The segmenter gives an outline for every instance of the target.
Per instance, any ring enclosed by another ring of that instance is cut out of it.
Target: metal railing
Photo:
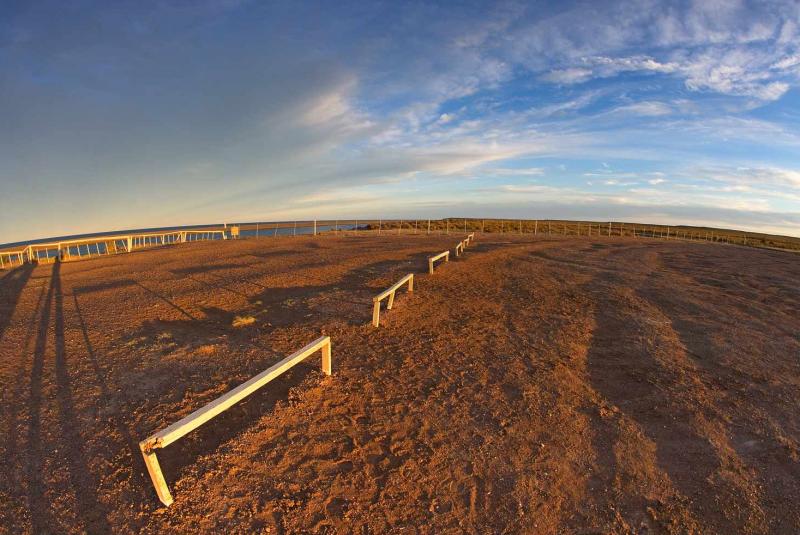
[[[616,236],[622,237],[675,239],[732,244],[754,247],[800,251],[800,238],[753,233],[733,230],[631,223],[553,220],[517,220],[503,219],[448,218],[444,219],[364,219],[251,222],[217,225],[205,227],[182,227],[143,232],[111,233],[49,241],[36,241],[0,249],[0,269],[14,268],[26,263],[51,263],[57,261],[65,262],[176,244],[200,241],[328,234],[344,235],[439,234],[461,233],[510,234],[541,236],[586,236],[593,237]]]

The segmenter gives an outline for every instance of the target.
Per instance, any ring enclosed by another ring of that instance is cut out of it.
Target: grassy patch
[[[256,319],[251,316],[236,316],[233,321],[232,324],[233,327],[242,327],[250,325],[255,323]]]
[[[197,353],[201,355],[206,356],[214,354],[217,350],[217,346],[213,344],[205,344],[197,347]]]

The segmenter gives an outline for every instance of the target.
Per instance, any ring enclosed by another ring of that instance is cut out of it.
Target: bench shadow
[[[169,271],[173,274],[180,276],[186,276],[196,274],[210,273],[216,271],[244,268],[251,266],[253,264],[239,264],[227,263],[225,264],[199,265],[185,268],[173,269]]]
[[[395,282],[401,276],[413,271],[418,272],[427,267],[427,253],[417,253],[400,260],[389,260],[376,262],[347,271],[337,280],[328,284],[284,287],[268,287],[255,283],[260,291],[250,294],[231,289],[221,282],[209,282],[192,276],[193,280],[206,286],[211,290],[222,290],[231,292],[247,299],[248,303],[244,308],[236,310],[225,310],[214,307],[201,307],[202,317],[194,318],[185,313],[187,319],[146,321],[131,336],[131,340],[143,338],[154,342],[160,338],[170,338],[179,346],[192,348],[217,342],[224,337],[229,345],[238,346],[251,338],[280,327],[302,324],[319,324],[333,319],[352,325],[367,324],[371,319],[372,297],[383,289],[376,280],[387,287]],[[258,330],[236,328],[231,325],[237,316],[252,316],[257,322]],[[220,274],[209,274],[219,281],[226,281]]]
[[[300,386],[305,380],[324,376],[319,370],[318,358],[314,356],[297,365],[256,392],[219,415],[212,420],[166,447],[156,451],[166,480],[174,496],[179,496],[174,487],[174,483],[191,472],[192,468],[205,457],[218,453],[221,447],[258,423],[261,419],[269,417],[279,403],[287,402],[291,390]],[[141,461],[136,464],[145,475],[146,471]],[[179,419],[164,421],[163,428]],[[141,453],[136,445],[136,455],[141,459]],[[152,484],[148,478],[147,487],[152,490]]]
[[[74,288],[74,293],[87,294],[109,290],[128,287],[136,285],[135,281],[128,279],[123,279],[121,280],[106,282],[93,285],[88,285]]]
[[[269,250],[271,251],[249,253],[246,255],[262,259],[276,259],[294,256],[300,256],[304,253],[294,250]]]
[[[348,271],[332,284],[266,289],[249,297],[251,303],[258,303],[269,311],[272,327],[308,323],[308,315],[314,315],[314,321],[328,318],[313,301],[315,297],[327,294],[336,295],[330,317],[345,317],[346,321],[366,324],[371,318],[372,295],[378,291],[370,285],[377,279],[388,279],[396,273],[418,270],[426,265],[427,253],[410,255],[402,260],[391,260],[376,262]],[[298,387],[310,377],[320,373],[317,357],[311,357],[245,400],[215,418],[213,423],[198,429],[158,452],[159,460],[168,483],[178,480],[189,473],[190,468],[204,456],[211,455],[275,409],[277,404],[286,401],[292,388]],[[207,317],[203,319],[147,322],[136,335],[153,339],[166,331],[179,344],[195,346],[213,341],[223,334],[232,335],[231,319],[242,311],[224,311],[217,309],[204,309]],[[343,297],[357,290],[358,297],[349,299],[358,306],[347,312],[342,311],[343,299],[338,298],[341,291]],[[169,374],[170,367],[180,372],[181,363],[168,362],[163,372]],[[149,431],[150,434],[174,422],[167,417],[162,425]],[[201,391],[214,385],[193,384],[194,389]]]

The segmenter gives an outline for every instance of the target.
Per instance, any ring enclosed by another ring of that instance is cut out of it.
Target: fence
[[[64,262],[96,257],[173,244],[205,240],[227,239],[226,229],[199,229],[165,232],[129,234],[104,235],[71,239],[53,242],[39,242],[25,245],[23,249],[15,251],[0,251],[0,268],[5,267],[6,262],[11,267],[25,263],[51,263],[57,261]]]
[[[347,236],[354,235],[412,234],[417,235],[468,233],[465,245],[473,238],[476,232],[541,236],[629,237],[692,240],[776,249],[800,251],[800,238],[697,227],[653,225],[631,223],[549,220],[463,219],[392,220],[374,219],[324,220],[242,223],[204,227],[186,227],[154,231],[87,236],[66,240],[21,244],[7,250],[0,250],[0,269],[14,268],[24,263],[49,263],[57,261],[72,261],[168,245],[206,240],[264,238],[268,237],[331,234]]]

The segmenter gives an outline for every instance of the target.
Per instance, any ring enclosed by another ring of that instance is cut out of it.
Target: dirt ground
[[[425,257],[455,244],[457,236],[385,236],[305,237],[189,244],[81,262],[22,268],[0,276],[0,532],[13,533],[547,533],[799,533],[800,524],[800,257],[787,253],[714,244],[620,238],[537,239],[479,235],[476,245],[429,277]],[[316,355],[244,402],[158,453],[176,503],[167,509],[158,502],[138,450],[138,441],[184,416],[322,334],[332,337],[334,375],[325,378]],[[371,297],[410,271],[417,274],[414,294],[400,293],[378,329],[371,327]],[[233,327],[236,316],[256,318],[252,325]]]

